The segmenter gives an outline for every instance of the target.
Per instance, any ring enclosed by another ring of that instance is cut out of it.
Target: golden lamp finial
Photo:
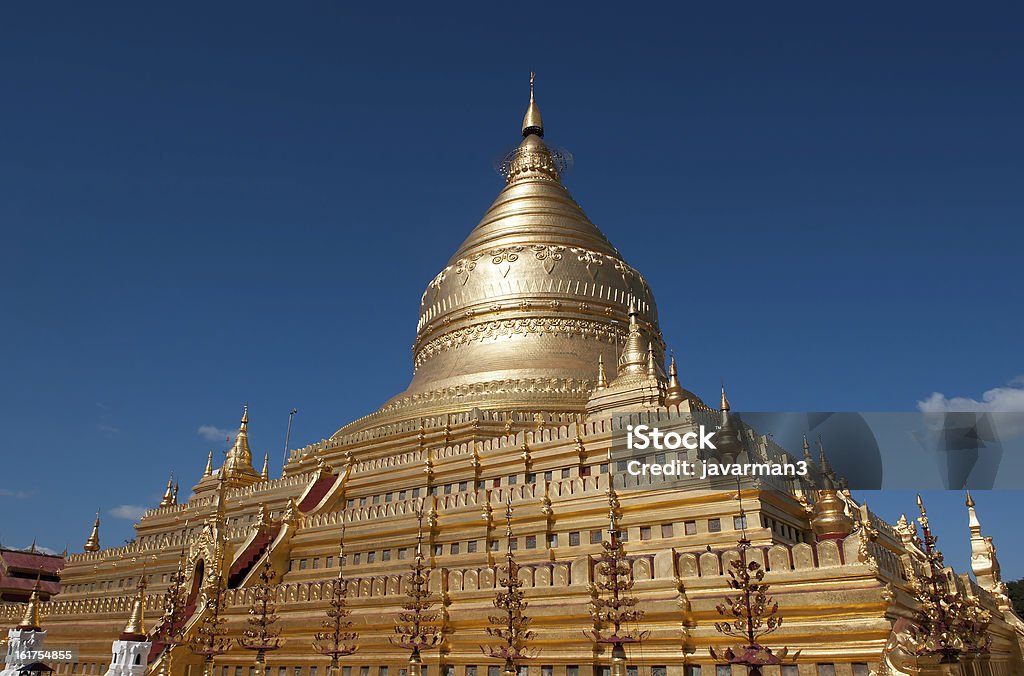
[[[966,506],[970,508],[974,508],[976,506],[974,501],[971,495],[969,489],[966,493]]]
[[[266,453],[261,474],[261,478],[265,481],[269,480],[269,453]]]
[[[603,355],[599,355],[598,372],[596,387],[598,390],[608,387],[608,381],[603,359]]]
[[[209,452],[207,462],[203,474],[204,478],[212,476],[213,470],[212,463],[213,465],[213,453],[212,448]]]
[[[39,590],[40,592],[40,581],[37,575],[37,579],[21,622],[17,625],[17,629],[31,631],[41,631],[39,602],[40,604]]]
[[[97,511],[95,520],[90,534],[88,537],[83,549],[87,552],[94,552],[99,551],[100,547],[99,533],[100,517],[99,511]]]
[[[678,373],[676,359],[673,353],[670,358],[669,379],[669,383],[666,392],[665,403],[666,407],[677,406],[684,401],[685,397],[684,393],[678,378]]]
[[[174,504],[174,488],[173,473],[168,481],[163,498],[158,506],[162,507],[170,506]]]
[[[723,412],[729,412],[731,409],[729,402],[726,395],[725,386],[724,388],[724,381],[721,386],[721,391],[720,410]]]
[[[544,134],[543,125],[540,112],[535,101],[534,89],[535,73],[531,71],[530,78],[530,100],[528,108],[523,120],[522,134],[524,138],[533,134],[543,139]]]
[[[145,580],[145,572],[140,577],[136,595],[133,601],[131,612],[128,620],[120,637],[121,640],[137,641],[145,639],[146,635],[144,620],[144,602]]]
[[[657,376],[657,369],[654,349],[652,341],[649,341],[647,353],[647,373],[649,377],[653,378]]]

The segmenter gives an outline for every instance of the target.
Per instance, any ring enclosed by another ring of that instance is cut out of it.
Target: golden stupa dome
[[[562,185],[563,154],[545,144],[540,114],[533,96],[531,83],[531,99],[523,125],[523,141],[502,163],[506,184],[484,216],[440,272],[430,282],[422,297],[413,354],[414,374],[409,387],[374,414],[346,426],[339,434],[404,419],[479,408],[497,411],[582,411],[597,380],[599,359],[615,365],[629,333],[629,309],[634,304],[645,346],[652,342],[659,364],[665,355],[653,295],[644,277],[628,264]]]

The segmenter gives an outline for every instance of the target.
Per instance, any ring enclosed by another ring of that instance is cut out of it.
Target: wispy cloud
[[[31,491],[16,490],[4,488],[0,488],[0,497],[7,497],[19,499],[27,499],[33,495]]]
[[[102,423],[98,423],[96,426],[98,431],[102,433],[111,435],[120,433],[122,429],[106,424]]]
[[[212,425],[202,425],[197,429],[197,434],[207,440],[212,441],[223,441],[232,436],[233,432],[232,430],[224,428],[219,428]]]
[[[108,513],[115,518],[135,521],[139,520],[145,511],[144,507],[136,505],[119,505],[109,510]]]

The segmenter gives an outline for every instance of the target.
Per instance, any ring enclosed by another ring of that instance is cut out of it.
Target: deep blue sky
[[[96,508],[104,510],[104,544],[117,544],[131,535],[131,521],[112,516],[117,506],[154,505],[172,470],[186,489],[197,479],[212,443],[198,434],[199,427],[234,428],[243,402],[251,402],[253,447],[279,463],[288,409],[299,408],[292,440],[298,446],[327,436],[406,386],[419,295],[502,187],[491,161],[517,142],[530,68],[538,71],[538,97],[550,140],[573,151],[577,165],[565,181],[591,217],[654,286],[666,339],[677,353],[685,386],[712,399],[724,377],[735,407],[751,410],[913,410],[934,392],[978,400],[1023,374],[1020,270],[1024,203],[1024,50],[1021,5],[880,4],[860,9],[822,4],[678,6],[669,15],[638,4],[562,9],[546,5],[364,6],[321,4],[19,5],[0,10],[0,350],[2,543],[80,549]],[[987,531],[996,537],[1008,576],[1024,576],[1024,545],[1012,540],[1018,495],[978,496]],[[949,560],[965,569],[967,542],[961,495],[930,495]],[[908,495],[871,498],[874,508],[892,518],[915,505]]]

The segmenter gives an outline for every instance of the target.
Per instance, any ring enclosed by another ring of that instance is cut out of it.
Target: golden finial
[[[720,410],[723,412],[728,412],[731,410],[729,402],[726,395],[725,386],[724,388],[724,381],[721,386],[721,391]]]
[[[810,451],[810,445],[807,439],[806,433],[803,436],[803,445],[802,443],[803,451],[804,461],[809,464],[813,464],[813,457]]]
[[[37,575],[37,579],[21,622],[17,625],[17,629],[32,631],[41,631],[39,602],[40,603],[39,593],[40,587],[40,581]]]
[[[649,341],[647,353],[647,375],[652,378],[657,376],[657,370],[653,345],[653,341]]]
[[[173,475],[169,478],[164,495],[159,505],[161,508],[175,504],[173,493]]]
[[[261,478],[265,481],[269,481],[269,453],[266,452],[263,467],[261,473]]]
[[[523,120],[522,134],[525,138],[531,134],[543,138],[544,134],[543,125],[540,112],[535,101],[534,89],[535,73],[531,71],[530,78],[530,100],[528,108]]]
[[[95,520],[90,534],[83,548],[85,552],[94,552],[99,551],[100,547],[99,533],[100,517],[99,511],[97,511]]]
[[[628,310],[629,320],[629,334],[624,344],[622,353],[619,358],[618,367],[618,375],[641,374],[647,372],[648,352],[643,345],[643,341],[637,319],[638,313],[635,301],[631,297]]]
[[[203,478],[207,477],[212,476],[213,470],[212,463],[213,465],[213,453],[212,448],[209,452],[206,466],[203,473]]]
[[[926,510],[922,499],[919,493],[916,497],[916,502],[920,512],[923,517],[927,518]]]
[[[599,390],[606,388],[608,384],[607,376],[603,360],[603,355],[599,355],[598,373],[596,387]]]
[[[180,486],[178,481],[175,481],[174,489],[173,494],[173,503],[176,504],[178,503],[178,495]]]
[[[968,489],[966,492],[966,506],[970,508],[975,508],[975,502],[972,497]]]
[[[685,400],[685,395],[678,378],[677,364],[673,353],[670,358],[669,379],[669,383],[666,391],[665,404],[666,407],[677,406]]]
[[[140,577],[136,595],[133,601],[130,616],[120,637],[123,640],[144,640],[146,636],[144,621],[144,602],[145,580],[145,570]]]
[[[236,439],[225,460],[223,469],[227,469],[228,473],[234,476],[239,473],[251,475],[255,475],[255,471],[252,467],[252,456],[248,441],[247,429],[249,420],[247,402],[244,406],[238,433]]]

